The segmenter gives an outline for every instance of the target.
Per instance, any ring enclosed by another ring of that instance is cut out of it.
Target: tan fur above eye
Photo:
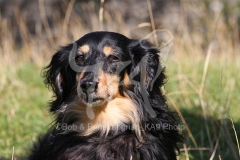
[[[78,49],[80,53],[88,53],[90,49],[89,45],[84,45],[80,47],[78,48],[80,49]]]
[[[109,46],[104,46],[103,49],[103,53],[107,56],[111,54],[113,50],[113,47]]]

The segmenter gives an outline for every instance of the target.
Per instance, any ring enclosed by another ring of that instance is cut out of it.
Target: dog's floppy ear
[[[72,48],[72,45],[67,45],[69,46],[63,47],[58,51],[58,52],[54,54],[49,65],[44,69],[43,75],[45,78],[45,83],[54,93],[54,99],[50,103],[50,111],[53,112],[57,111],[61,106],[62,104],[68,97],[73,91],[75,84],[76,73],[73,71],[69,65],[69,60],[68,62],[70,52]]]
[[[155,88],[153,87],[156,86],[158,88],[164,83],[158,80],[164,79],[164,75],[162,72],[163,70],[161,65],[160,64],[160,58],[158,54],[160,52],[158,48],[153,46],[150,42],[145,39],[141,39],[139,40],[133,40],[130,44],[129,46],[130,54],[132,58],[132,67],[133,65],[132,71],[134,72],[138,72],[137,77],[139,82],[143,83],[143,84],[148,92]]]

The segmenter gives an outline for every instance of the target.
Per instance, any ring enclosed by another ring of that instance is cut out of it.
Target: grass
[[[167,64],[166,64],[169,75],[168,74],[169,80],[165,87],[169,90],[168,97],[173,98],[178,97],[179,101],[182,101],[181,104],[186,104],[179,107],[183,109],[189,108],[189,106],[200,106],[199,98],[202,98],[207,108],[208,113],[217,118],[227,118],[230,114],[234,120],[240,120],[239,113],[240,115],[240,111],[238,108],[240,99],[239,95],[240,89],[240,83],[238,80],[240,77],[240,75],[236,74],[240,71],[240,66],[235,59],[221,59],[213,56],[210,60],[208,70],[204,84],[203,98],[198,96],[198,91],[201,86],[201,82],[203,73],[204,59],[199,59],[195,60],[192,56],[192,58],[187,58],[183,60],[176,60],[168,60]]]
[[[50,93],[48,91],[45,87],[40,76],[40,68],[32,64],[23,64],[25,63],[14,66],[1,68],[1,86],[2,86],[0,94],[1,99],[0,101],[0,105],[3,112],[0,113],[1,128],[0,137],[0,144],[1,156],[6,157],[11,157],[12,150],[14,149],[15,155],[21,156],[25,155],[25,152],[40,133],[42,133],[47,127],[50,121],[50,117],[48,111],[47,113],[46,104],[50,97]]]
[[[176,104],[179,109],[191,132],[185,129],[183,132],[185,136],[186,144],[188,148],[187,152],[190,159],[207,159],[211,156],[217,141],[221,142],[217,146],[216,157],[220,157],[223,159],[238,159],[238,148],[235,137],[230,118],[233,118],[238,136],[240,136],[240,120],[239,113],[240,115],[239,105],[240,99],[239,95],[240,91],[240,82],[237,80],[240,76],[235,74],[239,72],[240,68],[239,64],[234,59],[223,59],[216,57],[212,57],[209,63],[208,70],[205,81],[203,95],[200,97],[198,91],[201,86],[201,82],[203,73],[204,63],[205,62],[203,58],[194,59],[193,56],[180,61],[175,59],[169,59],[166,65],[169,79],[165,87],[168,97],[170,106],[172,107]],[[183,159],[187,158],[183,151],[182,156]],[[193,138],[190,137],[192,133]]]
[[[98,4],[90,1],[82,4],[87,17],[91,22],[92,26],[86,26],[83,19],[73,8],[75,0],[61,2],[66,16],[63,19],[49,15],[45,14],[43,1],[39,0],[41,19],[43,26],[36,24],[36,34],[32,36],[26,24],[26,17],[16,8],[15,15],[21,36],[21,46],[15,41],[11,26],[6,19],[0,16],[0,30],[5,32],[0,32],[0,56],[0,105],[1,109],[0,116],[0,157],[22,157],[26,155],[32,144],[40,134],[47,130],[52,119],[47,109],[47,103],[51,97],[51,92],[45,87],[41,75],[41,69],[47,64],[46,60],[52,55],[59,45],[64,45],[77,39],[87,32],[103,29],[118,32],[130,37],[135,34],[140,37],[148,35],[151,30],[166,28],[174,35],[174,44],[166,62],[168,80],[164,89],[168,98],[169,107],[180,115],[180,121],[184,126],[183,133],[185,137],[185,141],[181,147],[181,159],[194,159],[198,160],[213,159],[240,159],[240,149],[237,141],[240,136],[240,112],[239,108],[240,100],[240,77],[239,73],[240,69],[239,45],[239,25],[237,21],[239,3],[232,3],[224,1],[222,11],[211,10],[212,0],[196,1],[181,1],[177,7],[169,2],[162,20],[163,26],[157,27],[153,24],[155,16],[151,11],[151,0],[146,1],[148,10],[145,14],[149,14],[150,22],[140,21],[135,27],[126,24],[120,11],[101,0],[99,12],[95,12]],[[53,21],[50,29],[46,16]],[[157,38],[167,38],[164,33]],[[54,14],[59,11],[53,10]],[[170,18],[165,21],[165,17]],[[155,37],[154,41],[159,40]]]

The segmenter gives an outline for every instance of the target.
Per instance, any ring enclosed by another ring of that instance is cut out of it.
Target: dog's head
[[[78,94],[82,101],[88,105],[97,106],[101,106],[119,96],[123,96],[121,90],[121,85],[128,85],[129,81],[127,74],[128,67],[131,57],[129,53],[128,48],[129,39],[119,34],[113,33],[99,32],[101,33],[92,33],[84,36],[77,42],[78,48],[77,53],[75,57],[76,63],[81,68],[77,74],[76,82]]]
[[[161,92],[158,88],[163,84],[164,76],[159,63],[158,49],[154,47],[146,40],[137,40],[129,39],[121,34],[110,32],[93,32],[84,36],[74,43],[60,49],[53,57],[45,73],[46,79],[45,81],[47,85],[50,85],[55,94],[56,99],[52,100],[50,110],[55,113],[75,113],[75,118],[78,119],[76,114],[79,113],[81,117],[81,122],[88,118],[82,118],[84,113],[84,109],[91,107],[95,115],[94,119],[94,123],[98,123],[98,125],[106,125],[109,131],[109,127],[125,123],[139,123],[147,115],[151,114],[152,109],[143,106],[154,107],[158,107],[152,105],[153,101],[145,102],[149,99],[156,98],[153,96],[160,96]],[[157,97],[156,102],[160,99]],[[162,100],[163,105],[166,103]],[[76,50],[74,48],[75,44]]]

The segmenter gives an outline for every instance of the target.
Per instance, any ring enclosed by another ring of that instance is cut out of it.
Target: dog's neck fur
[[[89,108],[83,102],[79,101],[74,102],[70,104],[65,111],[65,115],[63,119],[63,123],[67,123],[68,125],[73,125],[77,126],[77,130],[80,134],[80,136],[88,136],[97,132],[102,136],[107,136],[111,130],[116,131],[116,132],[120,130],[120,127],[124,126],[124,124],[129,124],[133,128],[138,139],[141,141],[143,140],[141,131],[140,120],[139,114],[137,110],[137,105],[131,100],[127,98],[123,97],[117,97],[102,106],[93,107]],[[93,115],[92,120],[89,116],[89,112],[92,112]],[[73,124],[68,124],[70,122],[72,123],[74,120]]]

